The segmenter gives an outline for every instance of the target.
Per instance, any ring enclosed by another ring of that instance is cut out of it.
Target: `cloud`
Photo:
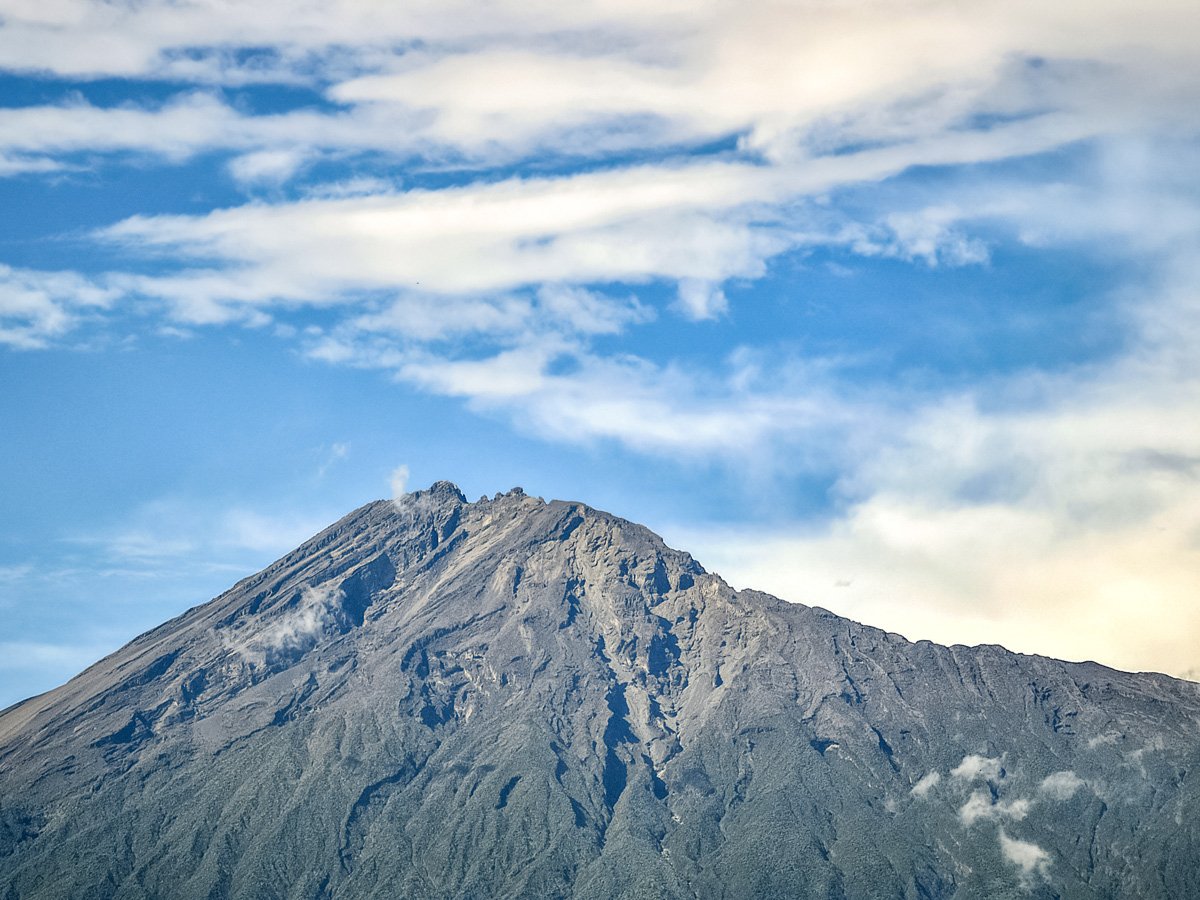
[[[1034,844],[1012,838],[1001,828],[998,833],[1001,852],[1006,860],[1016,866],[1021,870],[1022,879],[1027,882],[1032,880],[1034,875],[1045,877],[1050,865],[1050,856],[1046,851]]]
[[[1053,773],[1042,780],[1039,786],[1039,792],[1054,800],[1065,801],[1074,796],[1081,788],[1086,787],[1087,783],[1073,772],[1068,770]]]
[[[1007,801],[994,800],[987,790],[976,790],[958,811],[959,818],[964,825],[969,827],[980,821],[1004,819],[1021,820],[1026,817],[1032,804],[1030,800],[1022,799]]]
[[[306,161],[302,152],[295,150],[266,149],[245,154],[236,158],[229,164],[230,172],[237,181],[247,185],[264,184],[278,185],[292,178]]]
[[[964,133],[927,145],[876,147],[798,163],[766,165],[727,159],[640,165],[551,177],[520,178],[441,189],[310,197],[296,202],[248,205],[199,216],[133,217],[101,232],[103,240],[197,264],[169,274],[109,278],[134,296],[158,298],[181,324],[264,323],[301,305],[346,308],[340,323],[306,338],[310,355],[328,362],[383,367],[427,391],[464,398],[475,408],[505,413],[521,425],[554,440],[614,439],[643,452],[717,453],[792,440],[816,420],[797,412],[817,409],[831,420],[856,422],[863,432],[881,430],[881,405],[814,383],[744,390],[739,381],[700,387],[690,373],[630,356],[599,356],[589,351],[589,340],[646,323],[654,313],[640,302],[580,285],[677,281],[680,310],[690,318],[713,317],[729,305],[720,284],[729,278],[758,278],[774,256],[798,247],[837,246],[856,253],[962,264],[985,258],[981,245],[961,232],[968,215],[954,204],[934,203],[882,215],[862,226],[802,198],[894,174],[917,162],[961,163],[1049,147],[1036,124],[1020,121],[981,133]],[[999,191],[982,199],[974,215],[1022,220],[1039,209],[1031,198]],[[634,427],[668,411],[686,418],[689,428],[672,430]],[[445,343],[476,338],[467,356]]]
[[[677,306],[686,317],[697,321],[716,318],[728,310],[728,301],[722,290],[710,283],[689,278],[679,281]]]
[[[1144,3],[1136,16],[1115,0],[1054,5],[976,0],[964,8],[947,1],[892,4],[885,15],[851,2],[794,3],[782,11],[775,2],[680,4],[671,0],[640,4],[607,0],[567,9],[541,4],[463,2],[400,8],[347,0],[299,7],[278,0],[253,5],[154,2],[120,7],[65,0],[52,16],[23,2],[7,13],[0,35],[0,68],[38,70],[68,77],[117,76],[232,85],[265,81],[328,86],[330,100],[379,115],[405,115],[409,126],[393,138],[471,156],[538,152],[591,153],[620,148],[673,146],[741,134],[744,146],[776,159],[817,149],[917,138],[972,123],[972,116],[1013,117],[1051,105],[1087,122],[1091,134],[1124,127],[1194,101],[1196,25],[1181,3]]]
[[[918,780],[913,786],[911,790],[911,794],[916,797],[921,798],[925,797],[941,780],[941,775],[936,770],[928,773]]]
[[[236,505],[224,507],[181,497],[164,497],[143,504],[118,525],[94,533],[73,536],[68,543],[96,552],[107,564],[130,572],[161,573],[165,571],[215,566],[244,572],[247,565],[263,565],[276,555],[289,551],[320,530],[336,517],[337,510],[319,511],[276,510],[269,511]]]
[[[10,106],[0,110],[0,151],[34,158],[51,157],[55,154],[138,152],[180,161],[200,150],[227,143],[241,144],[244,138],[236,132],[249,121],[213,96],[203,93],[179,94],[157,107],[120,106],[99,107],[77,98],[55,105],[29,106]]]
[[[1159,753],[1163,750],[1165,745],[1162,735],[1154,735],[1139,748],[1125,753],[1124,755],[1129,764],[1137,768],[1143,777],[1147,777],[1147,770],[1145,757],[1149,754]]]
[[[71,168],[65,164],[51,159],[38,157],[24,157],[18,154],[0,155],[0,177],[7,177],[34,173],[45,174],[60,173]]]
[[[699,277],[719,281],[735,275],[761,275],[763,260],[787,246],[777,236],[740,222],[737,210],[752,206],[772,179],[754,167],[730,163],[697,163],[684,166],[649,166],[552,178],[512,179],[498,183],[384,195],[251,205],[194,216],[133,217],[105,230],[100,236],[115,243],[172,254],[174,259],[218,260],[230,268],[222,274],[223,282],[202,271],[198,285],[187,275],[145,280],[137,287],[146,293],[186,300],[185,288],[195,285],[210,300],[260,304],[277,298],[329,304],[348,291],[421,288],[421,294],[469,296],[547,283],[632,282]]]
[[[269,662],[274,655],[304,648],[311,645],[336,624],[336,615],[342,596],[340,586],[327,583],[319,586],[305,585],[293,605],[274,615],[269,615],[261,620],[250,620],[253,631],[239,629],[237,623],[221,635],[229,651],[238,653],[250,663],[261,666]]]
[[[238,154],[227,164],[230,175],[243,185],[279,185],[296,175],[305,164],[327,152],[407,156],[421,149],[415,141],[396,137],[411,132],[411,123],[402,110],[370,109],[328,112],[302,109],[276,113],[254,114],[230,104],[208,90],[184,90],[157,104],[98,105],[75,96],[59,103],[0,108],[0,176],[97,168],[101,163],[140,162],[149,157],[171,165],[184,165],[200,153],[220,151]]]
[[[31,564],[25,563],[24,564],[8,565],[0,565],[0,584],[19,582],[32,574],[34,568]]]
[[[219,526],[220,542],[229,547],[269,554],[284,552],[293,548],[319,530],[325,523],[316,526],[314,518],[307,516],[300,517],[274,515],[241,508],[227,511],[222,515]]]
[[[410,474],[409,467],[402,464],[393,470],[389,480],[392,497],[395,500],[399,500],[406,495]]]
[[[643,324],[655,320],[655,311],[639,302],[635,296],[613,298],[595,291],[561,285],[544,285],[537,292],[537,305],[541,313],[552,323],[560,324],[569,334],[594,335],[612,335],[621,333],[630,325]]]
[[[349,302],[370,291],[469,298],[543,285],[577,286],[664,280],[680,283],[679,306],[691,318],[712,318],[728,305],[719,285],[730,278],[761,278],[769,259],[802,246],[842,245],[874,256],[885,250],[853,229],[831,233],[806,216],[803,200],[835,189],[894,176],[914,165],[961,165],[1050,149],[1066,137],[1037,123],[1017,122],[989,131],[956,133],[940,139],[768,166],[737,159],[673,161],[546,177],[507,178],[498,182],[360,196],[317,197],[273,204],[258,203],[192,216],[134,216],[98,232],[100,240],[144,254],[169,255],[181,269],[175,273],[129,280],[127,289],[172,302],[194,321],[212,317],[212,306],[314,303],[323,306]],[[932,249],[940,238],[906,234],[895,221],[885,227],[902,254],[965,254],[957,237],[954,251]],[[948,211],[919,214],[937,219],[933,232],[948,232]]]
[[[950,773],[952,778],[969,781],[982,780],[996,782],[1002,779],[1005,775],[1001,759],[997,758],[989,758],[974,754],[968,754]]]
[[[771,455],[779,445],[802,436],[811,438],[844,426],[844,417],[818,377],[802,368],[761,371],[742,354],[732,354],[716,371],[704,372],[657,364],[635,357],[608,358],[568,344],[541,342],[523,345],[480,359],[451,359],[419,353],[395,360],[398,377],[435,394],[465,398],[476,411],[510,415],[518,427],[545,438],[570,443],[614,442],[639,452],[698,461],[715,458],[738,460]],[[557,368],[562,362],[573,363],[564,370]]]
[[[317,473],[317,478],[323,478],[333,466],[349,457],[351,448],[350,442],[334,442],[329,448],[325,459],[318,468]]]
[[[78,326],[83,319],[111,306],[120,293],[79,274],[68,272],[50,272],[15,268],[0,264],[0,345],[27,350],[45,348]]]
[[[381,308],[349,319],[333,333],[352,342],[364,335],[378,335],[420,342],[437,341],[481,335],[490,339],[511,339],[536,326],[537,318],[534,305],[529,298],[504,294],[495,297],[467,296],[448,300],[433,294],[414,291],[389,302]]]
[[[876,247],[881,255],[895,257],[909,261],[919,260],[931,267],[939,265],[959,266],[984,263],[989,255],[986,245],[979,238],[970,238],[955,228],[954,224],[968,217],[955,207],[929,207],[918,210],[893,213],[886,216],[881,224],[888,236],[882,243],[874,244],[868,239],[855,243],[855,250],[868,256]]]
[[[257,635],[255,639],[258,644],[267,649],[278,649],[299,646],[306,643],[332,623],[331,607],[340,599],[341,589],[331,585],[317,587],[309,586],[304,587],[297,607],[272,621],[267,629]]]

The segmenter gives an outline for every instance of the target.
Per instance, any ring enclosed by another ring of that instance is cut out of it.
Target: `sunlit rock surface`
[[[223,595],[140,637],[62,687],[0,713],[0,898],[74,898],[907,897],[1200,897],[1200,686],[1168,678],[979,648],[915,643],[816,609],[733,588],[641,527],[573,502],[543,502],[518,491],[468,504],[454,485],[442,482],[399,501],[368,504]]]

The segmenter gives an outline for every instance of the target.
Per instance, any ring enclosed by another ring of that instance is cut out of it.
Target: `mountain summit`
[[[1162,676],[1014,654],[996,646],[948,647],[907,640],[829,613],[730,586],[644,528],[577,503],[542,501],[515,491],[469,504],[455,485],[440,481],[428,490],[361,507],[255,576],[137,639],[60,688],[0,712],[0,898],[182,898],[679,898],[1200,897],[1200,686]]]

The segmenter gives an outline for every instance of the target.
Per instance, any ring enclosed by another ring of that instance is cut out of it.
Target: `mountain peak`
[[[519,501],[529,500],[538,503],[545,503],[539,498],[529,498],[522,487],[516,486],[506,492],[497,492],[491,499],[486,495],[481,496],[475,504],[470,503],[457,484],[447,480],[437,480],[429,488],[408,492],[397,497],[393,502],[399,510],[414,509],[419,511],[431,505],[447,504],[472,506],[478,504],[485,504],[501,502],[506,500]]]
[[[980,648],[917,644],[829,613],[730,586],[641,526],[577,503],[529,498],[519,488],[471,504],[450,481],[362,507],[219,597],[143,635],[66,685],[0,713],[0,896],[73,896],[107,884],[108,896],[498,897],[943,896],[1191,896],[1198,882],[1200,783],[1200,692],[1186,683]]]
[[[466,497],[455,483],[447,480],[437,480],[424,493],[436,497],[454,499],[461,503],[467,503]]]

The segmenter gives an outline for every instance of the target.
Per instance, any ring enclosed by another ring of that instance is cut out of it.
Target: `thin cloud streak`
[[[134,216],[97,233],[98,240],[198,267],[164,275],[111,274],[105,282],[131,294],[158,298],[185,324],[208,324],[242,320],[258,325],[270,306],[358,304],[376,292],[478,298],[539,285],[637,284],[663,279],[679,281],[682,311],[692,319],[720,316],[727,303],[719,286],[730,278],[761,278],[771,258],[802,246],[844,244],[867,255],[890,254],[931,257],[942,237],[950,236],[958,263],[982,258],[940,222],[893,219],[891,248],[874,243],[859,229],[838,234],[814,233],[793,219],[790,204],[843,187],[883,180],[916,165],[966,165],[1043,151],[1082,136],[1069,121],[1039,120],[1016,123],[985,134],[950,135],[931,142],[769,166],[733,161],[649,165],[551,178],[515,178],[492,184],[274,204],[253,204],[197,216]]]
[[[543,5],[462,3],[396,7],[357,2],[312,6],[269,2],[253,5],[155,2],[131,6],[60,2],[53,15],[24,3],[10,4],[0,31],[0,68],[51,72],[66,78],[119,77],[188,85],[158,106],[98,106],[81,101],[0,109],[0,154],[13,174],[62,165],[56,157],[82,152],[154,154],[176,161],[214,148],[245,155],[230,164],[231,175],[243,183],[286,180],[314,155],[351,152],[487,165],[506,164],[548,153],[586,160],[634,150],[677,153],[714,140],[739,138],[741,151],[764,160],[797,162],[856,147],[924,142],[979,130],[981,122],[1038,118],[1048,111],[1072,123],[1059,142],[1176,125],[1180,109],[1196,108],[1198,26],[1187,5],[1163,0],[1136,9],[1114,2],[1046,4],[977,0],[966,7],[948,2],[888,4],[885,9],[859,3],[587,3],[565,9]],[[254,115],[219,100],[209,85],[274,82],[309,86],[323,107]]]

